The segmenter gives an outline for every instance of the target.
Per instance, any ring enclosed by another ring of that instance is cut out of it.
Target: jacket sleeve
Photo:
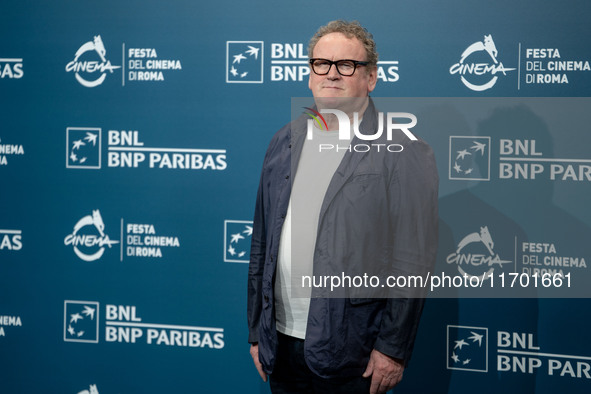
[[[388,193],[391,224],[390,225],[392,239],[391,260],[391,273],[396,276],[423,276],[432,271],[435,263],[438,243],[438,175],[433,152],[425,142],[419,140],[405,144],[404,149],[399,155],[390,176]],[[392,357],[402,359],[407,363],[410,359],[425,299],[425,292],[421,289],[411,288],[401,293],[397,293],[395,297],[388,299],[382,317],[379,334],[374,346],[376,350]]]
[[[249,332],[248,343],[256,343],[259,339],[259,325],[262,307],[262,282],[264,266],[266,254],[266,230],[265,217],[264,194],[264,180],[266,157],[261,175],[256,199],[254,216],[253,221],[253,229],[249,267],[248,274],[247,315]]]

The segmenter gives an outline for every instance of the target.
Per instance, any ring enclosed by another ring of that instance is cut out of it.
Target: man
[[[279,130],[272,140],[266,153],[256,202],[248,283],[248,317],[251,354],[258,372],[265,382],[269,374],[272,393],[385,393],[401,380],[404,368],[410,358],[424,299],[407,297],[378,298],[360,293],[332,299],[327,294],[303,293],[297,288],[303,275],[344,272],[361,274],[368,271],[407,274],[425,273],[434,265],[437,243],[437,173],[431,149],[421,140],[413,141],[400,132],[387,142],[385,134],[377,141],[402,146],[402,151],[371,150],[366,152],[344,149],[328,153],[318,149],[318,140],[343,144],[338,131],[342,119],[330,115],[330,107],[348,115],[354,130],[357,120],[361,134],[372,135],[378,127],[378,114],[369,95],[375,87],[377,79],[377,54],[372,36],[356,22],[334,21],[319,29],[310,42],[309,51],[311,69],[309,83],[316,105],[311,111],[318,115],[325,113],[328,132],[307,127],[309,116],[301,117]],[[346,145],[362,142],[353,132]]]

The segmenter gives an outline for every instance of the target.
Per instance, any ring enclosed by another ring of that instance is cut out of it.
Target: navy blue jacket
[[[402,133],[394,133],[392,141],[387,141],[385,132],[380,140],[372,143],[399,144],[405,148],[397,153],[374,149],[364,153],[346,152],[329,185],[321,208],[313,265],[315,274],[338,273],[342,271],[353,274],[373,273],[384,279],[384,273],[399,275],[423,274],[432,269],[436,258],[438,219],[437,202],[438,178],[433,152],[423,140],[412,141]],[[407,363],[410,358],[424,302],[423,298],[409,297],[402,293],[369,297],[362,293],[350,294],[345,298],[314,297],[314,292],[310,304],[304,350],[307,365],[322,377],[357,376],[365,371],[372,348]],[[292,179],[306,135],[306,117],[300,117],[278,131],[270,143],[265,157],[256,201],[248,281],[248,309],[249,343],[259,343],[259,358],[266,373],[273,373],[277,344],[277,333],[275,324],[274,281],[281,233],[290,198]],[[371,100],[359,129],[364,134],[374,134],[377,129],[377,113]],[[350,144],[370,144],[355,137]]]

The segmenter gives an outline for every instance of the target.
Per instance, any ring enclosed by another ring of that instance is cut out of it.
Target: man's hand
[[[369,362],[363,376],[365,378],[371,376],[370,394],[378,394],[385,393],[396,385],[401,381],[403,375],[404,367],[403,361],[392,358],[374,349],[371,353]]]
[[[265,383],[267,380],[267,375],[263,370],[262,364],[260,363],[259,359],[259,355],[258,344],[252,344],[250,349],[250,353],[253,359],[256,368],[259,374]]]

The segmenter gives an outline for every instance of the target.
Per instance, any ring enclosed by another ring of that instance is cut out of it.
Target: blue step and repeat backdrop
[[[396,98],[400,111],[417,114],[416,133],[434,147],[440,175],[440,241],[436,272],[458,272],[476,276],[505,274],[506,284],[492,295],[476,296],[461,286],[427,301],[413,357],[397,393],[588,393],[591,389],[590,301],[586,291],[591,261],[591,153],[591,101],[591,5],[584,1],[296,1],[62,1],[3,1],[0,25],[0,393],[268,393],[268,386],[259,379],[248,352],[245,302],[253,207],[263,156],[272,134],[291,119],[291,97],[308,97],[307,42],[318,27],[333,19],[357,19],[374,34],[380,55],[378,85],[372,96]],[[511,280],[525,290],[514,298],[509,290]],[[552,279],[534,285],[535,273]]]

